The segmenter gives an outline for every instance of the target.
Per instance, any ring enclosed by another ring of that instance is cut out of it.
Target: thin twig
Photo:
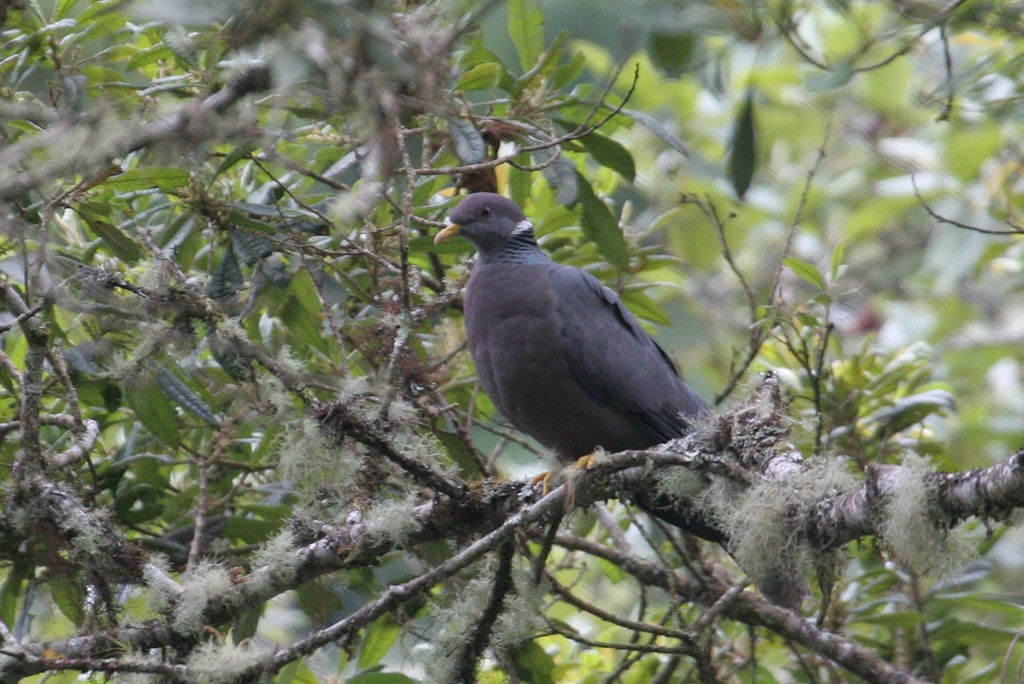
[[[925,201],[921,194],[917,184],[915,175],[912,171],[910,175],[915,196],[923,209],[935,220],[941,223],[949,225],[966,230],[983,234],[1004,236],[1011,235],[1018,235],[1024,233],[1024,227],[1005,230],[988,229],[958,221],[939,214]]]

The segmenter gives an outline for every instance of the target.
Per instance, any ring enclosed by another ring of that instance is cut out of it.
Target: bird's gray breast
[[[567,304],[565,293],[552,284],[552,272],[559,267],[553,264],[478,264],[468,284],[465,305],[467,337],[481,383],[501,413],[518,428],[554,450],[563,458],[572,459],[590,453],[597,445],[613,450],[632,446],[639,438],[636,422],[612,408],[604,398],[597,396],[580,382],[578,369],[570,362],[580,355],[581,342],[565,324],[564,308]],[[602,306],[594,310],[599,315],[608,315]]]

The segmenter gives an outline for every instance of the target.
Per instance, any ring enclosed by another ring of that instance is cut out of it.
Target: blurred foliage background
[[[151,583],[123,582],[91,561],[101,533],[65,520],[44,530],[17,496],[19,467],[33,459],[129,541],[164,558],[165,571],[196,592],[217,565],[247,569],[278,560],[297,543],[296,525],[343,524],[356,509],[398,540],[423,485],[388,467],[359,438],[333,445],[310,419],[311,406],[339,398],[359,420],[382,420],[392,447],[457,479],[536,474],[546,467],[536,448],[499,423],[463,349],[459,296],[470,248],[431,240],[461,189],[497,189],[521,203],[553,258],[588,269],[622,294],[704,397],[727,404],[743,396],[762,370],[776,370],[792,399],[793,439],[808,458],[846,455],[851,472],[921,454],[943,472],[993,465],[1024,444],[1024,320],[1022,191],[1024,6],[1007,1],[901,2],[458,1],[28,1],[4,4],[0,59],[0,196],[4,201],[0,260],[9,311],[0,314],[0,476],[7,480],[0,548],[0,615],[9,637],[41,643],[174,614]],[[966,549],[942,576],[872,539],[850,546],[821,626],[840,632],[908,671],[942,681],[1011,681],[1019,676],[1021,534],[981,523],[952,532]],[[480,590],[471,572],[439,584],[420,601],[340,643],[291,659],[276,681],[442,682],[444,638],[458,640],[459,603]],[[480,681],[698,681],[697,669],[684,657],[595,647],[566,634],[621,641],[631,633],[562,601],[544,600],[543,611],[566,631],[536,628],[534,642],[508,636],[504,651],[480,663]],[[293,586],[207,638],[219,643],[287,644],[339,619],[454,552],[442,543]],[[737,622],[716,621],[706,637],[722,681],[842,681],[846,675],[811,651]],[[556,548],[550,571],[606,609],[651,620],[694,620],[700,613],[636,583],[611,562]],[[179,650],[179,670],[91,677],[232,681],[230,658],[195,644]],[[41,322],[46,362],[35,361],[25,319]],[[577,513],[572,532],[607,539],[592,515]],[[632,543],[645,543],[622,507],[611,507]],[[36,429],[23,422],[31,386],[39,390]],[[31,681],[79,681],[75,669]]]

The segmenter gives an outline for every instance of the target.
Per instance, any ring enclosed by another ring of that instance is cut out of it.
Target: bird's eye
[[[490,216],[491,212],[491,211],[490,207],[483,207],[481,210],[481,215],[482,217],[486,217]]]

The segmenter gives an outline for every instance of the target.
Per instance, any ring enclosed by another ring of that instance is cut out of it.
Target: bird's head
[[[435,238],[435,245],[455,235],[460,235],[472,242],[482,257],[486,258],[500,254],[505,248],[508,242],[517,238],[525,238],[534,244],[532,223],[527,219],[522,211],[512,200],[498,194],[483,192],[469,195],[449,216],[449,225],[438,233]]]

